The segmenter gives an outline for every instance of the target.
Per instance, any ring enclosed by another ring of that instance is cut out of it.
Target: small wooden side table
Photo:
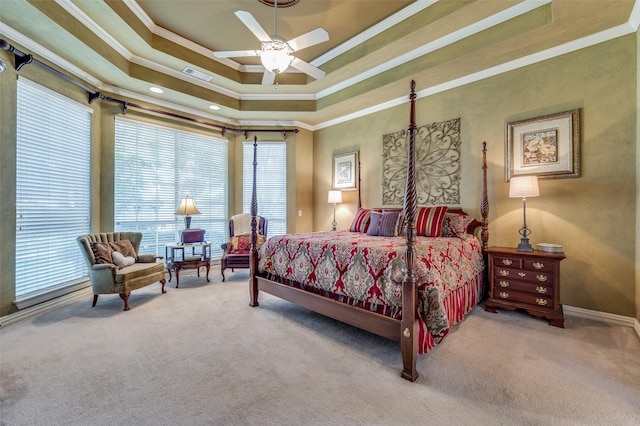
[[[511,310],[520,308],[535,316],[547,318],[551,326],[564,327],[564,319],[562,307],[559,300],[560,280],[560,263],[565,257],[564,253],[551,253],[535,250],[531,252],[524,252],[518,251],[514,248],[496,247],[490,247],[486,249],[489,260],[489,297],[485,303],[485,310],[496,313],[496,307]]]
[[[171,271],[175,269],[176,279],[176,288],[179,288],[179,271],[182,269],[197,269],[197,275],[200,276],[200,267],[206,267],[206,280],[209,282],[210,261],[211,257],[211,242],[201,242],[199,243],[190,243],[186,244],[178,243],[174,243],[166,244],[165,249],[165,256],[167,267],[169,274],[169,281],[171,281]]]

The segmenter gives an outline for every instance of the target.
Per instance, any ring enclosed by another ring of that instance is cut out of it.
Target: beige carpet
[[[483,425],[640,425],[640,341],[632,329],[569,317],[561,330],[521,313],[486,313],[479,307],[436,348],[418,359],[419,380],[413,384],[400,378],[400,353],[397,344],[310,312],[263,293],[260,307],[250,309],[246,270],[230,274],[226,283],[219,282],[219,273],[212,272],[212,282],[193,276],[183,276],[179,290],[170,282],[167,294],[161,295],[158,284],[135,292],[130,299],[132,310],[124,313],[118,296],[101,296],[96,307],[91,309],[91,297],[0,327],[0,424],[7,425],[412,425],[422,424]]]

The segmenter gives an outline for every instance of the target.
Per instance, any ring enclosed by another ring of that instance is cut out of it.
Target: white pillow
[[[121,253],[116,251],[112,251],[112,259],[114,264],[118,266],[127,266],[131,265],[135,263],[135,258],[130,256],[125,256]]]

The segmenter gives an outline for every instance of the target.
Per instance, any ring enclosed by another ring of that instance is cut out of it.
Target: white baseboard
[[[580,308],[567,305],[563,305],[563,311],[565,315],[590,319],[612,324],[625,326],[634,328],[640,339],[640,324],[637,319],[620,315],[597,311]]]

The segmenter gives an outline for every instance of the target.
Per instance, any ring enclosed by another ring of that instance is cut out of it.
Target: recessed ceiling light
[[[216,105],[210,105],[209,108],[213,110],[220,110],[220,107]]]
[[[163,93],[163,90],[161,88],[155,87],[151,87],[149,90],[155,93]]]

